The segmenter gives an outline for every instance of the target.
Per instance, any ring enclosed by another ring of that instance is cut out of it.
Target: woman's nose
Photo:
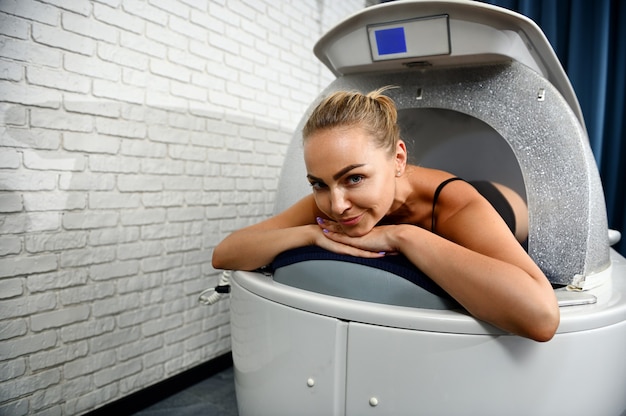
[[[333,213],[339,215],[343,213],[350,208],[350,203],[343,190],[339,189],[333,189],[331,192],[331,209]]]

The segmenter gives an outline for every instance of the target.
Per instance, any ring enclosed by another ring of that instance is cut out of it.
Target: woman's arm
[[[253,270],[268,265],[277,255],[286,250],[309,245],[317,245],[332,251],[339,253],[363,257],[380,257],[381,254],[368,251],[345,245],[325,238],[323,231],[316,224],[315,218],[321,215],[312,196],[305,197],[283,212],[257,224],[233,232],[215,247],[212,257],[212,264],[214,268],[232,270]]]
[[[253,270],[268,264],[281,252],[289,249],[312,244],[315,240],[314,233],[319,232],[312,226],[315,215],[309,198],[304,198],[283,212],[257,224],[243,228],[232,233],[215,247],[212,257],[213,268],[233,270]]]
[[[560,312],[554,291],[545,275],[518,242],[494,208],[467,183],[458,182],[442,194],[442,201],[448,209],[438,217],[438,232],[443,238],[434,246],[440,246],[445,251],[451,250],[450,261],[456,263],[447,267],[466,268],[469,284],[455,284],[451,273],[446,273],[445,264],[438,276],[443,287],[453,296],[463,299],[463,305],[475,316],[511,332],[542,341],[550,340],[559,326]]]
[[[557,302],[551,286],[543,274],[531,260],[526,260],[527,255],[515,240],[517,246],[507,244],[505,240],[492,236],[493,244],[501,247],[502,254],[486,254],[473,250],[417,227],[401,226],[393,234],[399,251],[406,255],[416,266],[435,281],[474,316],[512,333],[518,334],[539,341],[546,341],[552,338],[559,324],[559,311]]]

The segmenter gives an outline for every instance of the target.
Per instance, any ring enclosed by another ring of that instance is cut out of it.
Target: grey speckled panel
[[[386,93],[395,100],[399,110],[416,109],[445,109],[469,115],[486,123],[508,143],[519,165],[510,168],[519,170],[523,179],[529,210],[529,253],[554,284],[570,284],[581,283],[580,279],[603,270],[610,265],[605,204],[598,171],[585,133],[570,108],[554,86],[538,74],[521,64],[513,62],[486,66],[410,70],[394,73],[376,73],[341,77],[334,81],[311,106],[331,91],[346,89],[367,92],[385,85],[401,86]],[[280,211],[310,190],[306,185],[304,164],[302,158],[301,129],[307,113],[298,128],[288,152],[277,195],[276,211]],[[403,128],[403,138],[412,133]]]

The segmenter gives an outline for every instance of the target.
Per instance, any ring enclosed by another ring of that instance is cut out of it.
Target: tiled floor
[[[235,393],[233,368],[231,367],[209,378],[199,382],[182,391],[164,399],[140,411],[133,414],[133,416],[193,416],[197,415],[208,416],[238,416]]]

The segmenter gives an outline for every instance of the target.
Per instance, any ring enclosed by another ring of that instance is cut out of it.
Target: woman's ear
[[[395,155],[396,170],[397,176],[401,176],[403,174],[407,164],[408,156],[406,145],[402,140],[399,140],[396,146]]]

